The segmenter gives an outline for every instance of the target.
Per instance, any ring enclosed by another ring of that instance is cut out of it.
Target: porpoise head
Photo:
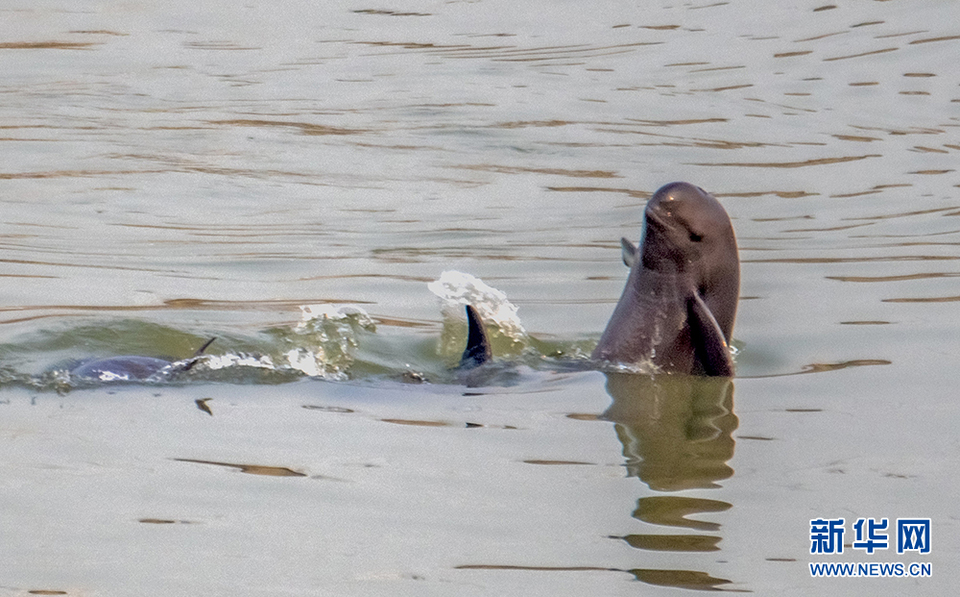
[[[642,263],[636,266],[661,272],[687,275],[696,285],[695,289],[710,309],[728,341],[732,332],[739,294],[739,262],[736,240],[730,218],[716,198],[697,186],[683,182],[674,182],[661,187],[652,197],[645,208],[645,225],[638,255]]]

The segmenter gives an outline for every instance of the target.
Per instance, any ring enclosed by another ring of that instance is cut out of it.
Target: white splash
[[[108,371],[100,371],[98,378],[101,381],[105,382],[126,381],[130,381],[129,375],[125,374],[120,374]]]
[[[607,372],[638,374],[650,376],[662,373],[662,369],[647,358],[635,363],[622,363],[607,361],[600,362],[599,370]]]
[[[258,356],[239,354],[226,354],[224,355],[203,355],[202,360],[203,366],[212,370],[218,370],[237,366],[258,368],[276,370],[271,357],[264,355]]]
[[[373,320],[365,310],[355,305],[345,305],[337,307],[330,304],[316,304],[312,305],[300,305],[301,319],[294,329],[301,331],[309,329],[314,322],[321,321],[343,321],[352,318],[363,328],[373,327]]]
[[[325,360],[325,356],[322,348],[318,348],[318,351],[314,351],[303,348],[295,348],[284,354],[290,367],[295,370],[299,371],[306,375],[313,377],[327,378],[331,375],[327,370]]]
[[[352,352],[358,346],[358,331],[363,330],[375,333],[376,327],[374,321],[364,309],[355,305],[314,304],[300,306],[301,318],[293,329],[298,347],[287,351],[282,355],[288,367],[309,376],[330,379],[346,379],[346,371],[353,362]]]
[[[518,308],[509,301],[503,292],[490,286],[475,276],[450,269],[442,273],[439,279],[428,284],[429,290],[441,299],[441,310],[445,318],[465,320],[464,306],[468,304],[473,305],[484,322],[496,324],[504,335],[515,340],[520,340],[526,337],[526,333],[517,314]]]

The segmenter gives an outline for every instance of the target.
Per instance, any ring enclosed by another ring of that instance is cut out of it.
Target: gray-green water
[[[779,3],[517,3],[411,1],[400,7],[350,1],[316,4],[7,2],[0,10],[0,383],[0,593],[272,595],[674,594],[683,586],[777,594],[945,594],[957,559],[957,398],[960,153],[959,9],[942,2]],[[629,378],[519,364],[508,387],[400,383],[409,372],[441,373],[452,356],[437,345],[449,330],[427,285],[447,270],[467,271],[506,293],[533,341],[534,358],[587,351],[598,338],[626,279],[617,240],[638,237],[644,200],[671,180],[690,180],[717,195],[733,217],[743,261],[742,299],[736,328],[738,377],[729,385]],[[348,332],[350,359],[326,382],[297,371],[235,366],[172,385],[65,389],[41,376],[57,363],[86,356],[133,353],[184,357],[211,335],[216,356],[299,354],[315,359],[325,330],[298,328],[305,305],[361,305],[376,326]],[[932,553],[810,555],[810,519],[845,517],[849,545],[856,518],[930,517]],[[931,562],[931,578],[817,580],[808,573],[810,561]]]

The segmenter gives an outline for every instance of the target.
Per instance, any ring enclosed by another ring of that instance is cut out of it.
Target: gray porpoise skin
[[[194,354],[191,358],[180,361],[172,361],[160,358],[133,355],[127,356],[118,356],[88,360],[70,370],[70,374],[75,377],[105,381],[158,381],[166,379],[189,370],[197,363],[200,357],[217,338],[214,337],[205,342]]]
[[[734,373],[729,347],[739,296],[739,261],[736,240],[729,216],[715,197],[690,183],[677,182],[662,186],[645,207],[643,234],[638,249],[624,240],[624,258],[631,270],[623,293],[592,356],[596,360],[629,365],[651,364],[661,372],[730,377]]]
[[[79,377],[104,380],[104,376],[108,376],[112,380],[146,380],[170,365],[171,362],[163,359],[140,356],[120,356],[93,360],[86,362],[71,370],[71,375]]]

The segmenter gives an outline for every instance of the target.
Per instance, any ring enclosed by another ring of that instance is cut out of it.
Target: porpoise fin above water
[[[476,309],[471,305],[466,305],[466,311],[468,323],[468,336],[466,346],[460,361],[460,369],[466,369],[473,368],[481,365],[489,361],[492,357],[492,352],[488,336],[483,323]]]
[[[206,350],[218,337],[212,337],[206,342],[195,352],[191,358],[187,360],[185,364],[179,371],[188,371],[198,362],[200,357],[204,354]]]
[[[691,339],[691,343],[694,348],[694,374],[710,376],[729,377],[734,376],[734,365],[728,344],[720,327],[712,313],[698,294],[694,294],[687,300],[688,317]]]

